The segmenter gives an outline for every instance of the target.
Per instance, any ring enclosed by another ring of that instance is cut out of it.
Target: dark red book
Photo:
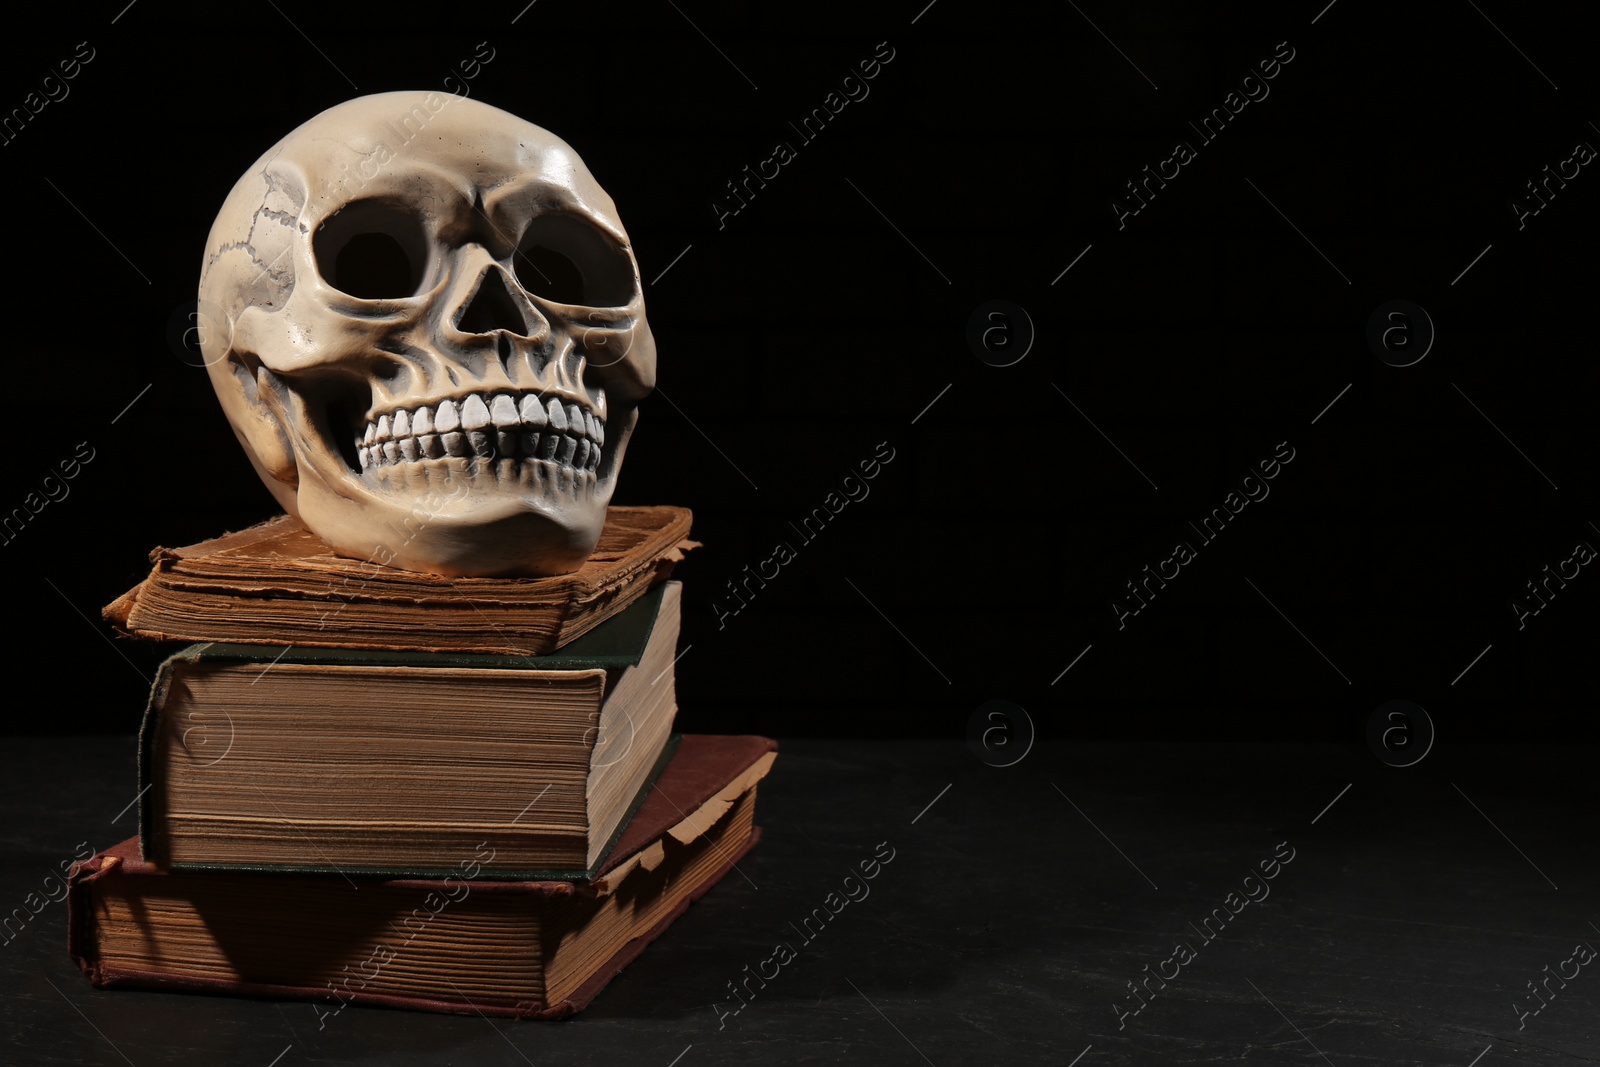
[[[776,743],[761,737],[687,735],[592,881],[491,881],[483,875],[487,854],[463,854],[455,874],[431,879],[348,878],[340,875],[160,870],[140,858],[137,839],[130,839],[77,866],[69,885],[69,951],[96,987],[216,992],[326,1001],[330,1012],[352,1003],[525,1018],[562,1018],[580,1010],[683,911],[729,871],[760,838],[753,821],[757,786],[776,758]]]

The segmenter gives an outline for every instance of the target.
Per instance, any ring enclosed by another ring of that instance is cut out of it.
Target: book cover
[[[574,574],[537,578],[453,578],[400,570],[377,561],[340,558],[296,520],[283,515],[247,529],[184,548],[154,550],[150,576],[102,610],[104,616],[122,635],[151,640],[190,643],[210,642],[417,651],[457,651],[516,656],[544,655],[579,637],[665,579],[694,543],[688,539],[692,514],[681,506],[610,507],[601,537],[589,560]]]

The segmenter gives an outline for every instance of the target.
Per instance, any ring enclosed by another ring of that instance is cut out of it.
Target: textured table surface
[[[1579,944],[1600,948],[1600,869],[1595,751],[1511,746],[1493,752],[1436,750],[1413,768],[1385,767],[1364,750],[1332,746],[1176,747],[1041,745],[1009,769],[984,766],[959,742],[786,742],[757,807],[764,843],[574,1020],[554,1025],[354,1008],[320,1024],[310,1003],[91,989],[65,954],[65,907],[53,902],[8,936],[1,959],[5,1015],[0,1059],[9,1064],[531,1064],[936,1063],[1194,1063],[1573,1064],[1600,1062],[1600,963],[1570,963]],[[100,848],[131,833],[135,745],[131,738],[13,741],[2,758],[7,807],[3,910],[10,912],[85,840]],[[846,880],[860,861],[892,848],[894,857],[866,887]],[[839,911],[803,936],[796,923],[830,903]],[[1127,985],[1158,971],[1167,976],[1137,1000]],[[1246,881],[1277,854],[1274,879]],[[794,951],[782,966],[768,962],[780,941]],[[754,991],[747,1003],[734,999],[729,982]]]

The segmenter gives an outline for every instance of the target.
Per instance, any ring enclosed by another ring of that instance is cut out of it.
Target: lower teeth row
[[[490,429],[477,431],[422,435],[358,447],[359,462],[364,471],[380,466],[453,457],[492,459],[538,459],[593,472],[601,459],[601,449],[587,438],[558,433]]]

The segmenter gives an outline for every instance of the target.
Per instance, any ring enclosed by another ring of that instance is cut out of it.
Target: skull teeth
[[[539,460],[572,470],[593,472],[598,468],[605,439],[603,421],[581,405],[531,393],[520,396],[476,394],[376,415],[368,421],[357,436],[357,452],[363,472],[399,464],[428,462],[456,457],[490,460]]]
[[[437,431],[442,434],[454,432],[460,428],[461,423],[457,406],[453,400],[447,399],[439,403],[434,424]],[[380,430],[382,421],[380,416]]]
[[[493,398],[491,416],[493,423],[504,432],[513,432],[507,428],[517,427],[520,423],[520,415],[515,401],[507,394],[498,394]]]
[[[482,431],[491,424],[489,408],[481,396],[475,394],[468,397],[462,406],[462,425],[470,432]]]

